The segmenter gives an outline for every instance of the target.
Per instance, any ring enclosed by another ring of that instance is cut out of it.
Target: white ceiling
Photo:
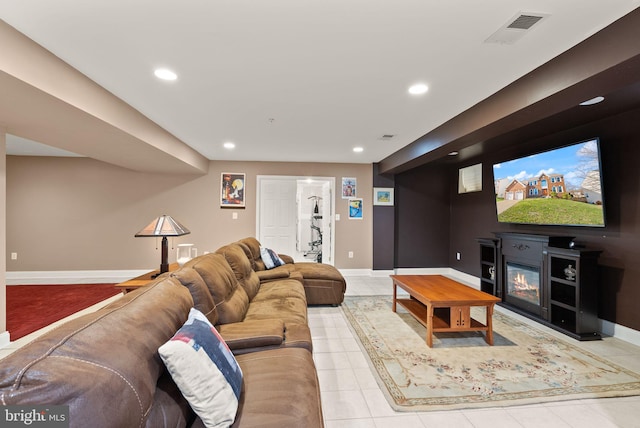
[[[376,163],[640,6],[640,0],[271,0],[266,1],[174,0],[0,0],[0,18],[142,113],[209,159]],[[520,13],[540,13],[549,15],[513,44],[485,43],[486,39]],[[38,145],[9,135],[8,154],[39,154]],[[152,74],[156,67],[169,67],[180,76],[173,82],[158,81]],[[417,82],[427,83],[430,89],[423,97],[407,94],[408,87]],[[233,141],[237,147],[231,152],[221,146],[226,141]],[[351,151],[355,145],[365,148],[361,154]],[[64,155],[69,153],[50,151],[47,155]],[[380,139],[385,134],[395,135],[390,139]]]

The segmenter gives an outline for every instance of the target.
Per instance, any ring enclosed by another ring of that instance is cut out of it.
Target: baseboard
[[[451,268],[395,268],[395,275],[446,275],[450,273]]]
[[[393,270],[375,270],[371,271],[371,276],[374,277],[388,277],[395,274],[395,271]]]
[[[610,336],[620,339],[640,347],[640,331],[629,328],[606,320],[599,319],[600,326],[600,330],[603,335]]]
[[[142,270],[113,270],[79,271],[16,271],[6,272],[6,285],[28,285],[51,284],[73,284],[96,283],[119,283],[144,274],[153,269],[144,269]]]
[[[338,269],[340,273],[344,276],[372,276],[372,271],[369,269]]]
[[[0,333],[0,349],[1,349],[9,345],[10,343],[10,333],[7,331]]]
[[[450,272],[448,274],[451,278],[479,290],[480,288],[480,278],[474,276],[451,268],[449,268]]]

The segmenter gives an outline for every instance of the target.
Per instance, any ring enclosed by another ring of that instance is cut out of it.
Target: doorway
[[[334,246],[335,234],[333,197],[335,190],[335,177],[266,176],[257,176],[257,192],[256,237],[264,246],[293,257],[296,262],[320,262],[333,265],[335,251]]]

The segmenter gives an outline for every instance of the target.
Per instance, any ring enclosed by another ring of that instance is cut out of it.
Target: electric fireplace
[[[506,262],[506,297],[520,300],[525,309],[531,305],[541,306],[541,294],[540,271],[539,267],[529,266],[510,262]]]
[[[591,340],[600,339],[598,313],[598,258],[601,251],[575,245],[572,237],[513,233],[509,232],[494,232],[498,239],[479,238],[481,246],[481,289],[503,299],[499,304],[519,314],[535,320],[579,340]]]

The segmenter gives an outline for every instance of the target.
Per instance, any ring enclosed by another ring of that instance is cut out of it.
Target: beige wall
[[[134,234],[160,214],[169,214],[191,230],[191,234],[173,240],[173,244],[194,243],[200,251],[212,251],[227,243],[256,233],[256,175],[324,176],[336,178],[336,212],[342,216],[336,224],[336,267],[344,269],[372,269],[372,166],[368,164],[346,164],[243,162],[210,161],[208,175],[188,176],[136,172],[87,158],[56,158],[7,156],[7,238],[6,252],[18,252],[18,261],[6,260],[8,271],[43,271],[152,269],[160,266],[160,254],[154,238],[134,238]],[[246,209],[224,209],[219,206],[220,175],[222,171],[247,173]],[[347,201],[340,198],[339,189],[342,177],[357,177],[358,196],[364,199],[363,221],[347,220]],[[169,261],[175,260],[175,251],[170,248]],[[354,259],[346,258],[349,251],[354,251]],[[234,211],[238,212],[238,220],[231,219]]]

